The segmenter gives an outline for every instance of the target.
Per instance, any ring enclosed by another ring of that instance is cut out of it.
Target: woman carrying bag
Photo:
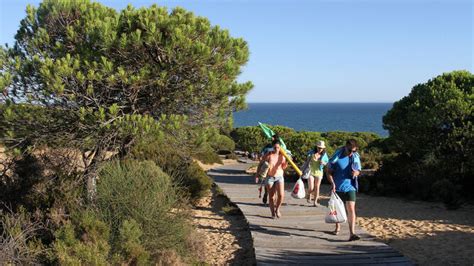
[[[328,157],[326,153],[326,147],[324,141],[318,141],[314,149],[309,152],[308,151],[308,155],[310,175],[308,179],[308,200],[309,204],[314,199],[313,205],[317,207],[319,204],[318,202],[321,182],[323,177],[323,171],[324,167],[329,161]]]

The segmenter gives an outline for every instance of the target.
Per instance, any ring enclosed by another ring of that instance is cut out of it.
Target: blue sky
[[[199,15],[208,17],[212,23],[228,29],[234,37],[243,37],[249,44],[251,57],[238,80],[254,82],[255,87],[247,98],[248,102],[393,102],[407,95],[412,87],[444,72],[463,69],[473,72],[473,2],[469,0],[329,0],[320,1],[286,0],[265,0],[157,1],[123,1],[101,0],[104,4],[120,10],[130,3],[137,7],[148,6],[154,3],[170,7],[181,6]],[[11,43],[20,21],[25,15],[24,9],[28,3],[38,6],[39,1],[29,0],[0,0],[0,44]]]

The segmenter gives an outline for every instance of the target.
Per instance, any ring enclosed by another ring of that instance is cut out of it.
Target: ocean
[[[249,126],[255,126],[259,122],[274,125],[280,125],[292,128],[298,131],[316,131],[320,132],[335,131],[364,132],[374,132],[384,137],[388,136],[388,132],[382,128],[382,118],[394,103],[249,103],[247,110],[241,111],[234,113],[234,127]]]

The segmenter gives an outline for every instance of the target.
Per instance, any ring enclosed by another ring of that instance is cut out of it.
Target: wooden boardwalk
[[[290,196],[290,191],[292,184],[287,184],[284,203],[281,209],[282,219],[272,219],[269,208],[264,206],[258,196],[257,186],[250,175],[244,173],[250,164],[240,163],[238,164],[218,167],[208,172],[218,186],[222,189],[232,202],[238,206],[248,221],[254,244],[257,265],[287,264],[332,265],[414,265],[409,260],[386,244],[377,241],[371,236],[360,228],[356,228],[356,233],[360,235],[362,239],[358,241],[348,242],[349,235],[347,223],[342,225],[341,232],[338,236],[330,234],[334,229],[334,225],[324,223],[324,217],[327,211],[327,207],[313,207],[303,199],[295,199]]]

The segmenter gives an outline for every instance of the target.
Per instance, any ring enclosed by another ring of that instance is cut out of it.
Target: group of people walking
[[[308,195],[307,200],[316,207],[320,206],[318,201],[321,182],[325,173],[328,180],[332,187],[331,191],[337,194],[344,202],[348,216],[350,235],[349,241],[353,241],[361,238],[355,234],[355,227],[356,215],[355,211],[356,193],[358,188],[357,181],[361,168],[360,157],[357,152],[358,146],[357,141],[353,139],[349,139],[344,146],[337,149],[331,157],[327,155],[325,141],[318,141],[313,149],[308,151],[306,160],[303,168],[309,172],[308,181]],[[272,218],[278,218],[282,217],[281,210],[281,206],[285,196],[284,191],[284,170],[288,167],[288,163],[286,159],[279,150],[282,149],[280,139],[277,135],[273,135],[271,144],[264,147],[261,152],[260,157],[259,169],[257,171],[256,182],[259,182],[260,173],[265,172],[266,176],[262,182],[265,188],[263,203],[267,204],[267,197]],[[340,231],[340,224],[336,223],[335,229],[333,232],[336,236]]]

